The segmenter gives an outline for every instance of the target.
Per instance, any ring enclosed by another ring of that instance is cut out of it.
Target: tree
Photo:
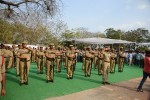
[[[40,12],[41,16],[43,14],[45,15],[52,16],[56,14],[56,12],[60,9],[58,8],[59,6],[57,5],[61,4],[58,2],[61,0],[0,0],[0,10],[1,12],[4,16],[5,17],[9,18],[15,15],[16,16],[17,14],[17,16],[21,14],[22,13],[26,13],[30,14],[30,10],[33,9],[36,11]]]
[[[149,39],[150,35],[149,31],[143,28],[138,28],[138,29],[125,32],[122,37],[123,39],[134,42],[139,42],[137,43],[142,42],[148,42],[150,38]]]
[[[106,34],[106,37],[112,39],[121,39],[122,34],[121,30],[116,30],[112,28],[109,28],[105,30]]]

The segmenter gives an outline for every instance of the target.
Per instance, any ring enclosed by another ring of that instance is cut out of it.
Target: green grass
[[[92,69],[92,73],[91,77],[84,77],[84,74],[82,70],[81,69],[81,63],[77,63],[77,67],[74,74],[74,79],[70,80],[67,80],[66,77],[66,71],[63,67],[61,73],[55,73],[54,83],[46,83],[46,78],[45,71],[42,75],[37,74],[37,67],[35,63],[32,63],[30,68],[29,79],[29,85],[25,85],[21,86],[19,84],[19,77],[16,77],[16,72],[14,68],[9,70],[7,74],[6,81],[6,89],[7,93],[5,97],[0,97],[0,100],[41,100],[52,97],[60,96],[77,92],[93,88],[103,85],[101,84],[102,80],[102,76],[97,75],[97,70]],[[112,84],[113,83],[124,81],[142,76],[142,69],[134,66],[125,66],[123,74],[116,71],[116,73],[114,74],[109,74],[109,80]]]

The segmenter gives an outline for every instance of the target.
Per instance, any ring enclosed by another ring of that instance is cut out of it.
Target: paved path
[[[75,93],[63,96],[51,98],[46,99],[48,100],[150,100],[150,81],[148,78],[147,81],[145,83],[143,88],[144,92],[136,92],[136,89],[141,79],[142,78],[138,78],[134,79],[127,81],[122,82],[114,84],[101,86],[99,87],[87,90]]]

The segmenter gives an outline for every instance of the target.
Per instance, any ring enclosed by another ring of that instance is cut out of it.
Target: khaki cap
[[[91,46],[88,46],[87,49],[91,49]]]
[[[54,43],[50,43],[49,46],[54,46]]]
[[[73,45],[69,45],[69,47],[73,47]]]
[[[22,44],[27,44],[28,42],[27,41],[23,41]]]

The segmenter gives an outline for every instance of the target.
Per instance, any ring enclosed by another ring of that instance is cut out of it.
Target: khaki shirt
[[[55,58],[55,52],[57,51],[53,50],[49,50],[51,49],[47,50],[45,55],[48,56],[52,57],[50,58]]]
[[[110,62],[110,53],[104,52],[104,62]]]
[[[36,55],[40,58],[43,58],[45,55],[44,51],[37,51]]]
[[[76,55],[75,50],[68,50],[67,52],[67,56],[74,56],[75,58],[75,53]]]
[[[18,54],[16,54],[22,58],[27,58],[25,59],[30,60],[31,55],[29,50],[27,49],[19,49],[18,52]]]

